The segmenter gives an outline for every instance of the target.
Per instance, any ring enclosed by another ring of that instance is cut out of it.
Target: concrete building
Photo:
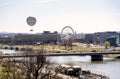
[[[59,35],[57,31],[51,33],[50,31],[44,31],[43,33],[31,34],[24,33],[16,34],[15,33],[13,34],[10,33],[10,36],[9,34],[5,35],[7,34],[0,34],[0,43],[9,44],[39,44],[44,43],[44,44],[48,43],[51,44],[49,43],[56,44],[57,44],[57,40],[58,42],[60,38],[60,33]]]
[[[87,34],[86,33],[85,38],[86,43],[93,43],[93,35],[95,34]]]
[[[116,32],[96,32],[98,33],[91,34],[87,34],[85,35],[85,39],[87,43],[91,43],[103,45],[105,42],[106,41],[110,41],[111,45],[115,45],[113,43],[113,38],[116,39],[114,41],[116,44],[116,45],[120,46],[120,35],[119,37],[120,33]],[[111,42],[111,40],[112,40],[112,41]]]
[[[114,35],[118,35],[118,33],[116,32],[96,32],[98,33],[94,33],[93,38],[93,42],[101,44],[105,44],[103,43],[110,37]]]
[[[14,36],[13,41],[14,44],[31,44],[44,43],[52,43],[56,44],[58,40],[60,37],[60,35],[55,31],[54,33],[50,33],[50,31],[44,31],[44,33],[40,34],[18,34]]]
[[[12,38],[10,37],[0,37],[0,43],[6,44],[10,44],[12,42]]]
[[[108,39],[107,37],[107,41],[109,41],[112,47],[113,46],[120,46],[120,34],[116,35],[114,35],[109,37]]]

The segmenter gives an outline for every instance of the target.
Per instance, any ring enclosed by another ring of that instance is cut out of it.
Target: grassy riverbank
[[[87,52],[95,50],[98,51],[104,51],[105,50],[104,47],[100,46],[102,47],[99,46],[98,48],[98,46],[90,47],[83,45],[85,46],[72,46],[72,48],[68,46],[67,47],[63,46],[55,45],[10,45],[12,46],[8,45],[0,45],[0,46],[4,48],[5,47],[9,47],[7,48],[14,47],[12,48],[18,47],[19,49],[24,48],[33,48],[33,50],[41,50],[39,49],[43,48],[48,51],[50,52],[54,52],[61,51],[59,52],[63,51],[61,52],[66,51],[79,52],[80,52],[89,51]]]
[[[56,45],[11,45],[13,46],[5,45],[0,45],[0,46],[5,47],[11,48],[10,47],[21,49],[24,48],[32,48],[34,50],[39,50],[43,49],[48,52],[51,53],[56,53],[67,52],[65,53],[70,52],[74,52],[72,53],[79,52],[89,52],[94,51],[98,52],[105,51],[112,51],[113,50],[120,51],[120,47],[105,49],[104,46],[99,46],[95,45],[93,46],[89,46],[86,44],[79,46],[72,46],[72,50],[71,47],[68,46],[68,47]],[[114,58],[120,56],[119,54],[117,55],[103,55],[106,57]]]

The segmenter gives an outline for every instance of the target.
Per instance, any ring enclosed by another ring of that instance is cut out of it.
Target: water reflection
[[[7,49],[1,49],[1,52],[4,54],[8,54],[17,53],[18,51]]]

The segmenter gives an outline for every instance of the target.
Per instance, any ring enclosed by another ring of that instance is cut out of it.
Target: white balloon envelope
[[[26,23],[30,26],[34,26],[35,25],[37,20],[35,19],[37,18],[33,17],[29,16],[26,21],[28,22]]]

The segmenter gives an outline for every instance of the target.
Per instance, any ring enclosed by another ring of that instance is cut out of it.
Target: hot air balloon
[[[35,17],[29,16],[26,20],[27,23],[30,27],[31,25],[31,30],[29,31],[33,31],[33,27],[36,23],[36,21],[37,21]]]

